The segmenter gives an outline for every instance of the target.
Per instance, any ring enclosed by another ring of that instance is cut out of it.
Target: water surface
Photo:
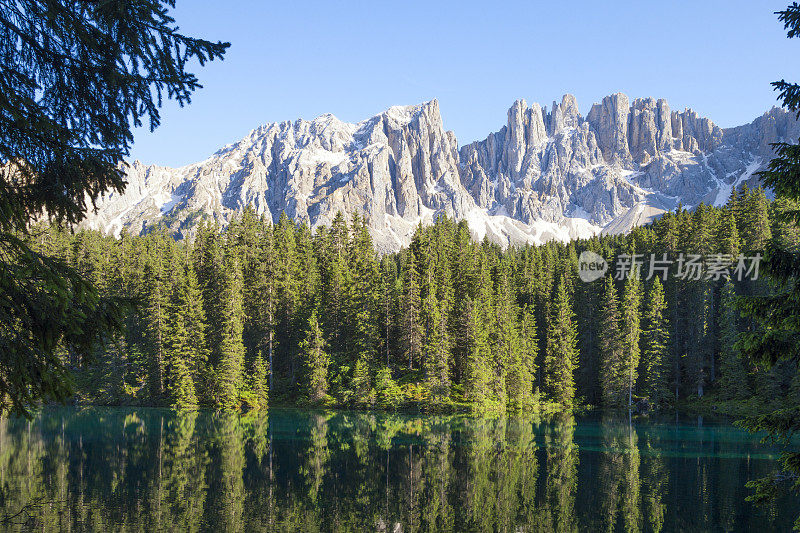
[[[374,414],[273,409],[268,413],[241,415],[206,412],[178,414],[167,410],[136,408],[48,408],[33,420],[0,419],[0,520],[0,530],[147,531],[461,531],[788,531],[800,507],[796,500],[785,499],[766,509],[745,502],[745,482],[775,469],[777,454],[753,436],[725,422],[682,417],[634,420],[622,415],[487,418]]]

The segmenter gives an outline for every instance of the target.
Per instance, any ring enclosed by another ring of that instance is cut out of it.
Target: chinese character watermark
[[[739,281],[747,279],[756,281],[759,276],[759,268],[762,257],[760,253],[751,256],[723,254],[716,253],[707,255],[678,253],[674,257],[667,253],[646,255],[624,253],[617,256],[611,269],[608,261],[598,254],[590,251],[583,251],[578,260],[578,274],[582,281],[589,282],[602,278],[608,270],[612,270],[614,280],[625,280],[632,276],[642,279],[650,280],[657,276],[665,282],[671,273],[677,279],[693,281],[700,280],[716,281],[733,279]]]

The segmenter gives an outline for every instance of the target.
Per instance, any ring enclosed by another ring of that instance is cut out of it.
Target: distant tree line
[[[768,368],[741,356],[736,343],[739,333],[757,328],[756,321],[741,318],[732,303],[740,296],[766,294],[773,289],[765,279],[680,279],[673,264],[670,276],[615,278],[613,270],[590,284],[578,278],[578,256],[589,249],[610,261],[628,254],[642,254],[643,272],[648,271],[651,254],[754,255],[770,242],[799,243],[797,225],[780,221],[776,214],[790,207],[786,200],[768,201],[762,189],[739,188],[723,208],[700,205],[690,212],[680,208],[627,235],[607,235],[569,242],[503,248],[486,240],[475,242],[466,223],[440,217],[432,226],[416,228],[410,246],[397,253],[378,256],[363,218],[337,215],[330,226],[313,231],[283,215],[274,224],[247,208],[224,229],[202,221],[192,240],[176,241],[162,228],[140,236],[107,237],[96,231],[71,232],[47,226],[31,234],[33,248],[71,264],[108,296],[134,298],[139,305],[125,317],[125,328],[88,359],[65,350],[63,356],[73,371],[84,400],[104,404],[170,404],[182,409],[205,405],[222,408],[263,407],[270,402],[386,408],[410,405],[433,409],[466,406],[488,409],[568,408],[579,404],[626,406],[643,401],[659,407],[713,389],[724,399],[774,398],[800,394],[800,382],[794,361]]]

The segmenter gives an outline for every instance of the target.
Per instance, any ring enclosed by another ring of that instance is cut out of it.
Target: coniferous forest
[[[762,190],[741,187],[723,208],[700,205],[691,211],[680,208],[629,234],[507,248],[472,238],[466,223],[440,217],[431,227],[418,226],[409,248],[379,257],[362,219],[338,214],[331,225],[313,232],[283,215],[275,224],[246,210],[225,228],[203,221],[192,239],[176,240],[161,228],[142,236],[107,237],[93,231],[72,232],[47,226],[31,233],[32,245],[44,254],[67,261],[108,296],[133,301],[122,332],[106,340],[91,359],[63,352],[81,402],[110,405],[171,405],[176,407],[259,408],[271,404],[319,405],[387,409],[409,407],[435,410],[472,407],[483,410],[557,409],[581,406],[656,408],[713,393],[718,400],[800,398],[800,378],[792,361],[769,368],[743,358],[736,343],[739,332],[754,330],[756,322],[741,317],[735,306],[738,297],[770,293],[770,281],[730,276],[680,276],[673,264],[669,275],[646,276],[652,255],[695,253],[703,257],[755,255],[770,241],[796,246],[800,233],[794,224],[779,221],[776,214],[789,208],[786,200],[769,201]],[[613,265],[614,258],[641,253],[641,276],[618,276],[612,269],[590,284],[578,278],[578,256],[585,250],[594,251]]]
[[[203,85],[193,71],[226,57],[231,43],[183,34],[178,23],[228,31],[253,55],[208,78],[223,91],[214,118],[228,114],[231,95],[256,86],[258,101],[288,108],[287,94],[266,89],[307,87],[317,104],[380,93],[376,72],[337,68],[340,50],[363,46],[363,31],[327,31],[338,19],[311,5],[314,16],[294,10],[241,14],[224,5],[194,6],[186,21],[173,0],[83,2],[20,0],[0,4],[0,518],[0,530],[381,531],[553,531],[784,530],[800,528],[800,209],[800,144],[793,144],[798,130],[767,122],[758,127],[759,148],[742,176],[709,161],[729,133],[687,110],[673,131],[656,139],[631,125],[675,117],[658,101],[655,115],[635,102],[612,101],[625,115],[611,131],[653,150],[628,150],[613,175],[583,167],[603,181],[624,169],[658,170],[652,154],[677,148],[709,171],[711,189],[736,179],[726,206],[682,206],[627,234],[504,248],[446,216],[418,225],[408,246],[394,253],[377,252],[364,219],[344,212],[313,232],[305,221],[260,216],[249,207],[230,220],[195,210],[182,223],[167,212],[154,227],[144,220],[113,236],[89,230],[88,210],[131,190],[124,162],[140,158],[140,127],[158,128],[166,101],[183,108]],[[429,17],[356,9],[349,18],[384,35],[396,30],[415,46],[381,48],[379,59],[403,85],[428,86],[421,66],[430,62]],[[466,58],[509,48],[506,35],[526,37],[514,49],[537,50],[542,34],[486,22],[485,10],[459,10],[459,19],[436,27],[443,42]],[[765,44],[756,61],[745,61],[753,46],[724,39],[722,70],[757,83],[790,63],[764,32]],[[720,17],[685,6],[678,14],[724,36],[762,29],[760,19],[741,4]],[[568,42],[608,42],[610,24],[576,25],[569,18],[555,33]],[[503,92],[529,90],[518,61],[494,62],[492,80],[511,80]],[[783,79],[771,83],[785,111],[800,119],[800,84]],[[734,97],[683,60],[665,81],[702,79],[712,97]],[[296,14],[304,35],[287,63],[250,39],[296,42]],[[800,3],[774,13],[790,40],[800,36]],[[603,7],[589,19],[637,22],[652,15]],[[163,147],[172,159],[181,142],[198,149],[211,130],[199,128]],[[547,138],[576,102],[548,112]],[[487,151],[512,138],[510,125],[486,140]],[[272,83],[319,72],[327,83]],[[703,174],[675,162],[691,189]],[[147,205],[175,188],[145,187]],[[521,4],[502,22],[530,21]],[[459,43],[471,23],[484,38]],[[471,85],[453,76],[450,94]],[[261,111],[241,95],[247,117]],[[596,135],[589,151],[606,158]],[[761,105],[746,92],[734,102]],[[254,83],[253,64],[269,77]],[[336,4],[333,15],[346,17],[348,8]],[[172,132],[188,131],[170,117]]]

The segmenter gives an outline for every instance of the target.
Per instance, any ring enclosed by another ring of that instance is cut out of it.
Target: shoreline
[[[173,406],[155,403],[117,403],[113,404],[72,402],[44,404],[32,412],[34,416],[43,409],[74,408],[78,410],[97,408],[144,409],[162,410],[176,413],[195,412],[209,412],[226,413],[244,416],[268,412],[272,410],[334,413],[341,412],[368,415],[389,415],[431,417],[444,416],[476,418],[523,418],[533,416],[553,416],[567,413],[577,416],[586,416],[607,414],[630,415],[633,420],[660,418],[670,415],[694,416],[729,419],[732,423],[738,419],[765,414],[781,406],[771,406],[766,408],[756,399],[740,401],[733,400],[721,401],[709,395],[702,399],[684,400],[668,408],[654,409],[645,412],[624,408],[607,408],[600,406],[580,406],[568,409],[562,409],[557,405],[549,404],[543,409],[480,409],[465,405],[460,405],[447,409],[430,409],[408,406],[395,409],[362,408],[334,405],[320,405],[277,402],[264,408],[250,409],[216,409],[208,405],[200,405],[192,409],[178,409]],[[761,405],[762,409],[756,409],[755,405]]]

